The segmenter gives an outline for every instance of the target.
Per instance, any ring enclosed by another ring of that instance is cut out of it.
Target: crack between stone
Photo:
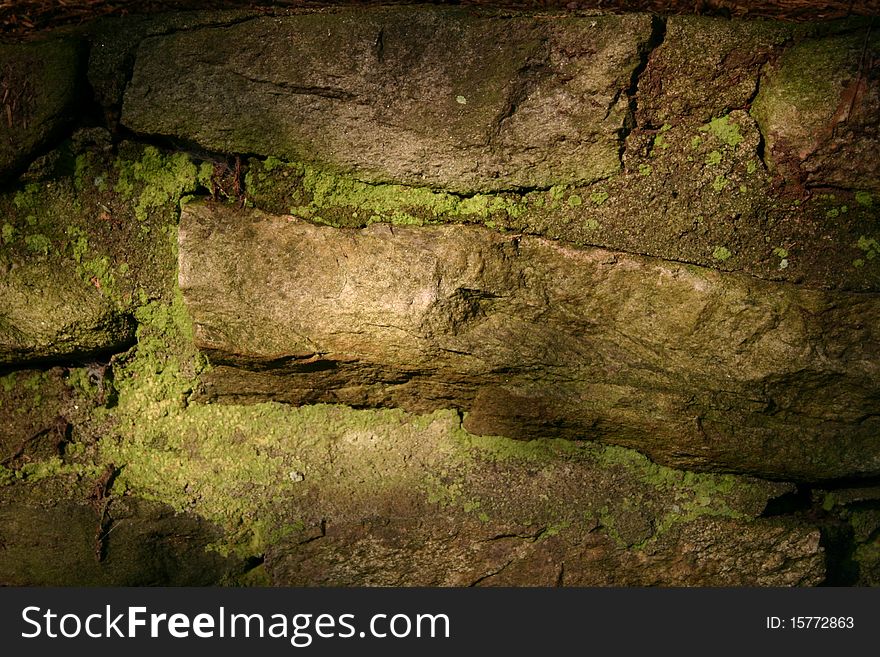
[[[209,22],[188,27],[173,27],[166,30],[150,33],[144,36],[133,48],[137,49],[143,41],[150,38],[168,36],[179,33],[193,32],[202,29],[224,29],[255,21],[274,14],[268,14],[260,13],[258,14],[252,14],[235,19],[231,19],[227,21]]]
[[[628,87],[619,91],[613,102],[616,103],[621,93],[625,93],[628,99],[628,111],[623,126],[618,132],[619,146],[619,159],[622,167],[626,154],[627,140],[631,132],[637,127],[638,89],[642,77],[648,67],[649,61],[653,53],[664,43],[666,35],[666,19],[658,16],[652,16],[651,33],[647,41],[639,47],[640,63],[633,69]]]
[[[506,122],[514,116],[522,103],[528,98],[529,93],[547,72],[550,55],[548,44],[549,40],[545,37],[542,41],[538,52],[532,59],[531,55],[516,74],[516,83],[498,117],[494,120],[485,145],[490,148],[494,146],[500,136]]]
[[[550,238],[545,235],[523,231],[520,236],[542,239],[555,244],[578,249],[599,249],[614,254],[642,257],[657,261],[688,266],[695,266],[708,271],[717,272],[721,274],[734,274],[748,277],[753,280],[780,285],[788,285],[801,289],[813,289],[832,290],[841,294],[858,295],[869,298],[878,296],[880,293],[873,291],[827,288],[818,287],[814,288],[803,284],[796,284],[789,281],[767,278],[739,269],[732,269],[728,270],[715,268],[700,262],[662,257],[647,253],[610,248],[608,245],[589,243],[576,243],[564,240]]]
[[[504,565],[489,573],[480,577],[466,586],[468,587],[475,587],[484,581],[498,575],[502,572],[513,563],[513,559],[507,561]]]
[[[144,41],[153,38],[159,38],[179,33],[193,32],[202,29],[223,29],[236,26],[257,20],[266,16],[266,14],[252,14],[236,19],[214,23],[206,23],[183,28],[172,28],[165,30],[146,34],[133,45],[130,50],[130,60],[126,64],[126,69],[123,74],[123,87],[122,96],[124,96],[130,84],[132,79],[137,58],[137,53]],[[89,39],[89,51],[94,46],[93,42]]]
[[[763,167],[765,172],[769,172],[769,168],[766,151],[766,139],[760,122],[753,117],[758,134],[758,142],[756,146],[756,153]],[[765,68],[770,64],[766,61],[759,69],[755,84],[755,88],[753,92],[747,100],[746,107],[750,110],[753,103],[759,94],[764,73]]]
[[[357,99],[357,95],[339,88],[315,86],[304,86],[282,81],[276,81],[253,77],[234,71],[229,71],[234,75],[250,82],[257,84],[270,85],[286,91],[290,94],[297,95],[307,95],[336,100],[351,101]],[[284,95],[278,93],[274,95]]]

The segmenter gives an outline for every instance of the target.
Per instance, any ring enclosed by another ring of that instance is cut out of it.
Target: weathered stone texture
[[[726,475],[689,475],[655,465],[629,450],[556,440],[521,443],[500,438],[476,438],[460,431],[456,414],[442,411],[419,421],[395,423],[393,413],[378,414],[369,427],[345,426],[342,421],[353,412],[331,411],[336,427],[329,449],[303,453],[301,492],[290,499],[288,508],[305,526],[269,548],[264,565],[272,583],[283,585],[428,585],[433,586],[504,585],[559,586],[814,584],[822,579],[823,564],[818,532],[791,519],[759,519],[768,498],[783,494],[791,486]]]
[[[461,430],[459,415],[452,410],[414,417],[398,410],[364,411],[328,406],[294,408],[280,405],[172,407],[159,398],[152,410],[170,414],[141,431],[122,422],[114,425],[132,435],[104,437],[96,449],[112,462],[125,464],[108,486],[101,487],[106,466],[77,464],[87,451],[82,443],[62,460],[32,461],[14,474],[1,468],[0,505],[0,583],[12,585],[196,585],[255,582],[289,585],[813,585],[822,581],[825,569],[818,531],[794,518],[760,518],[768,501],[791,491],[793,486],[740,476],[686,473],[659,466],[631,450],[563,440],[520,441],[472,436]],[[260,567],[246,574],[250,556],[259,557]],[[166,501],[184,514],[139,497]],[[140,449],[113,451],[131,440]]]
[[[0,545],[0,586],[203,586],[223,584],[226,578],[245,570],[240,559],[222,557],[204,547],[219,534],[215,527],[192,515],[174,513],[172,509],[158,504],[130,498],[114,500],[112,532],[103,540],[98,539],[109,529],[101,526],[101,510],[85,501],[74,502],[55,499],[48,503],[23,502],[5,495],[0,500],[0,524],[4,539]]]
[[[82,281],[74,267],[53,267],[45,263],[34,263],[28,266],[11,269],[0,280],[0,365],[83,356],[95,352],[104,352],[122,347],[133,339],[134,323],[130,317],[120,313],[97,292],[94,287]]]
[[[95,99],[103,108],[108,125],[115,129],[119,120],[125,88],[130,78],[136,51],[141,41],[148,37],[205,26],[227,26],[247,19],[253,13],[240,10],[214,10],[210,11],[191,11],[154,14],[137,14],[121,17],[102,18],[89,23],[82,28],[82,32],[92,45],[89,52],[87,77]]]
[[[17,44],[0,44],[0,96],[2,100],[2,119],[0,123],[0,178],[4,178],[28,162],[36,150],[47,145],[48,140],[57,136],[58,131],[71,121],[68,111],[76,95],[80,64],[80,44],[75,40],[67,39]]]
[[[855,189],[880,190],[880,72],[876,63],[880,57],[880,37],[867,27],[854,33],[802,41],[785,52],[778,62],[770,68],[763,81],[753,109],[766,140],[768,161],[779,175],[797,184]]]
[[[181,218],[179,283],[195,323],[195,340],[218,367],[206,377],[205,399],[281,400],[295,403],[336,402],[359,406],[399,406],[420,411],[452,406],[470,410],[464,426],[475,432],[527,438],[544,435],[600,439],[637,448],[660,462],[695,468],[721,468],[781,478],[819,479],[880,473],[877,445],[880,302],[875,295],[820,292],[596,249],[578,250],[537,238],[503,235],[477,227],[453,226],[415,228],[375,226],[359,231],[315,226],[296,219],[207,205],[189,205]]]
[[[563,536],[535,534],[495,534],[482,523],[456,521],[454,526],[438,526],[395,518],[390,520],[335,528],[318,542],[295,546],[282,544],[273,548],[267,557],[267,570],[274,585],[369,586],[808,586],[822,582],[822,559],[817,553],[819,534],[768,524],[748,528],[735,521],[702,519],[671,531],[667,539],[645,551],[631,551],[610,541],[602,533],[570,532]]]
[[[638,86],[638,124],[646,128],[659,128],[665,124],[703,123],[737,109],[746,109],[757,91],[762,66],[793,37],[796,28],[790,23],[767,21],[728,21],[696,16],[672,16],[667,18],[663,41],[652,53]]]
[[[138,132],[181,137],[216,151],[263,154],[316,162],[356,173],[362,179],[434,186],[460,192],[587,182],[606,177],[620,170],[619,137],[629,118],[627,90],[651,34],[651,19],[645,15],[593,17],[503,17],[450,10],[421,8],[257,19],[226,28],[198,29],[145,40],[138,51],[133,77],[124,97],[122,123]]]

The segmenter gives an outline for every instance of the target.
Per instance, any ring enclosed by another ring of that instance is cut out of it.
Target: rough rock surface
[[[812,186],[880,190],[880,67],[875,63],[880,55],[880,37],[867,26],[852,33],[802,41],[786,51],[766,75],[752,109],[765,135],[769,162],[778,174],[797,183]]]
[[[470,411],[464,426],[475,433],[530,438],[541,435],[599,439],[636,448],[662,463],[691,468],[720,468],[778,478],[816,479],[880,474],[880,454],[877,449],[880,300],[876,295],[821,292],[598,249],[579,250],[538,238],[512,236],[470,226],[398,227],[378,225],[357,231],[311,225],[295,218],[196,203],[183,209],[180,228],[179,283],[195,324],[195,340],[217,366],[205,379],[204,399],[253,400],[272,399],[296,403],[335,402],[358,406],[399,406],[420,411],[453,406]]]
[[[117,349],[132,341],[134,327],[131,318],[117,312],[87,283],[80,279],[75,269],[64,267],[54,268],[36,265],[14,269],[0,280],[0,302],[3,306],[0,316],[0,365],[58,358],[78,357],[93,353]]]
[[[427,526],[416,519],[391,519],[336,527],[316,544],[275,546],[266,558],[273,585],[371,586],[809,586],[821,582],[821,565],[815,553],[819,534],[793,531],[788,527],[769,524],[746,528],[737,521],[702,519],[671,531],[669,537],[646,551],[631,551],[615,545],[604,535],[583,530],[563,536],[545,536],[546,530],[519,534],[497,534],[482,523],[447,520],[449,526]],[[363,568],[365,556],[369,567]]]
[[[57,136],[57,132],[71,121],[68,110],[75,98],[81,60],[79,43],[74,39],[0,45],[0,94],[3,114],[0,123],[0,178],[5,178],[27,162],[37,149],[46,146],[49,139]]]
[[[227,578],[244,570],[245,566],[239,559],[225,558],[204,548],[218,536],[217,529],[196,516],[174,513],[171,509],[158,504],[135,499],[117,500],[112,509],[112,525],[101,526],[101,505],[56,500],[38,505],[33,499],[40,494],[32,492],[27,502],[8,498],[16,489],[7,487],[0,498],[0,523],[4,539],[0,545],[0,586],[203,586],[223,584]],[[98,540],[111,526],[113,532]]]
[[[425,185],[461,192],[588,182],[615,174],[620,168],[620,138],[630,119],[628,89],[652,34],[651,18],[639,14],[585,18],[508,16],[423,8],[259,18],[229,27],[197,29],[146,39],[137,52],[133,77],[125,95],[121,123],[137,132],[180,137],[215,151],[262,154],[316,162],[356,173],[363,180]]]
[[[98,381],[87,367],[13,373],[0,379],[0,412],[15,423],[9,430],[35,435],[17,449],[0,434],[0,582],[7,584],[106,585],[261,583],[292,585],[352,584],[669,585],[812,585],[824,580],[824,555],[816,528],[794,516],[763,518],[767,508],[792,493],[795,486],[736,475],[696,474],[659,466],[633,450],[587,442],[542,439],[529,441],[473,436],[462,429],[460,414],[450,410],[415,416],[399,410],[359,410],[338,406],[190,404],[173,392],[192,388],[192,345],[168,339],[160,343],[143,328],[138,346],[113,367],[114,376]],[[35,427],[58,426],[57,417],[70,422],[69,432],[34,431]],[[169,319],[158,310],[151,329],[169,330]]]
[[[792,23],[768,21],[726,21],[703,17],[672,16],[667,19],[663,41],[653,52],[638,85],[638,123],[641,127],[658,129],[665,124],[704,123],[737,109],[746,109],[757,91],[762,67],[773,56],[793,37],[796,29]]]
[[[793,282],[807,287],[872,292],[880,291],[880,260],[877,255],[879,197],[864,190],[828,190],[803,198],[780,198],[761,158],[762,137],[753,118],[745,111],[735,110],[705,123],[667,124],[656,130],[634,130],[627,139],[626,171],[611,178],[588,186],[555,186],[548,190],[463,197],[422,187],[366,184],[355,179],[299,163],[285,163],[276,158],[250,159],[245,184],[247,200],[261,209],[276,214],[289,214],[338,227],[360,227],[379,222],[405,225],[439,223],[481,223],[492,228],[547,237],[574,244],[597,246],[730,271],[739,271],[768,280]]]
[[[330,431],[326,439],[319,428],[308,436],[312,444],[330,440],[326,450],[298,448],[301,477],[285,506],[290,517],[301,521],[301,527],[267,549],[264,566],[273,585],[393,585],[398,586],[577,585],[809,585],[821,581],[823,566],[818,532],[791,519],[757,519],[767,497],[781,494],[790,487],[731,475],[691,475],[657,466],[629,450],[558,440],[525,442],[469,436],[457,428],[458,416],[448,411],[404,422],[394,411],[376,414],[368,426],[356,426],[357,412],[327,408]]]
[[[178,197],[196,184],[197,168],[184,153],[166,157],[153,148],[123,143],[115,156],[97,148],[76,154],[69,145],[48,155],[39,172],[35,166],[27,174],[37,179],[0,194],[0,366],[28,363],[89,358],[96,354],[124,350],[134,341],[136,306],[167,292],[175,258],[168,238],[176,231]],[[101,138],[99,134],[78,134],[76,139]]]

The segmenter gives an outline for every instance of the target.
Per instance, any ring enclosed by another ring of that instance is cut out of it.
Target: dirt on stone
[[[880,0],[870,0],[644,0],[436,0],[428,4],[544,10],[601,10],[610,12],[647,11],[664,14],[692,14],[747,18],[771,18],[785,20],[830,20],[855,15],[875,15],[880,13]],[[61,25],[83,23],[100,16],[153,13],[167,11],[239,8],[270,11],[275,9],[416,4],[409,0],[140,0],[0,0],[0,34],[22,34],[54,28]]]

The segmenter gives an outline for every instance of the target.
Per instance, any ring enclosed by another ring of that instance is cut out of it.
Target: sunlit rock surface
[[[588,18],[507,16],[457,10],[409,8],[396,10],[258,18],[229,27],[197,29],[146,39],[138,50],[133,77],[125,95],[121,122],[134,131],[182,137],[215,151],[252,153],[307,160],[358,173],[365,180],[427,185],[462,192],[595,181],[615,173],[620,169],[620,138],[629,120],[628,90],[652,32],[648,15],[605,16]]]
[[[217,367],[206,378],[205,399],[341,403],[357,406],[397,406],[420,411],[453,406],[469,411],[464,425],[473,432],[528,438],[541,435],[599,439],[635,447],[661,462],[679,466],[728,469],[776,477],[820,479],[878,473],[876,390],[880,303],[874,296],[816,291],[598,249],[575,249],[538,238],[506,235],[468,226],[396,227],[376,225],[362,230],[343,230],[309,224],[295,218],[209,205],[188,205],[181,215],[179,283],[195,325],[195,340]]]

